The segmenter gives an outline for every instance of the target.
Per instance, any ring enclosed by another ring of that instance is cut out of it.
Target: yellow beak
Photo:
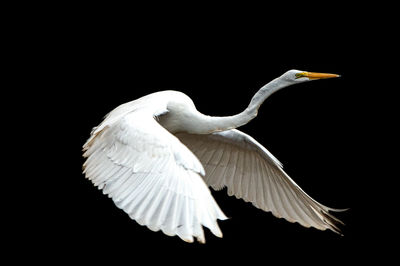
[[[334,78],[339,77],[341,76],[336,74],[320,73],[310,72],[306,72],[305,75],[307,77],[311,80],[321,79]]]

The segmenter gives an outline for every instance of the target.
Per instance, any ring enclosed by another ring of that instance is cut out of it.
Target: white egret
[[[287,86],[312,80],[338,77],[339,75],[290,70],[264,86],[255,94],[247,108],[237,115],[222,117],[215,117],[204,115],[197,110],[192,100],[186,95],[177,91],[164,91],[156,92],[119,106],[109,113],[101,124],[93,129],[90,137],[83,147],[85,162],[83,168],[86,177],[113,200],[115,204],[141,225],[145,225],[154,232],[160,230],[170,236],[176,235],[188,242],[193,242],[193,236],[200,242],[205,243],[203,226],[208,227],[215,236],[222,237],[217,221],[227,219],[211,195],[208,185],[217,190],[227,187],[228,193],[251,203],[256,207],[292,222],[296,222],[306,227],[314,227],[321,230],[329,229],[340,234],[337,222],[342,223],[328,212],[341,210],[327,207],[319,203],[306,194],[282,169],[282,164],[263,146],[250,136],[236,129],[256,117],[259,107],[272,93]]]

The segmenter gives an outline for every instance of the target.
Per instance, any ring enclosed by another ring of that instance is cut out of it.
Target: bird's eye
[[[307,76],[306,72],[302,72],[300,73],[296,73],[295,75],[296,79],[303,77],[307,77]]]

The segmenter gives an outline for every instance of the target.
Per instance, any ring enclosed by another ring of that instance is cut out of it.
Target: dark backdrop
[[[322,255],[324,261],[329,260],[341,261],[349,257],[357,259],[362,255],[356,247],[368,248],[373,232],[365,235],[366,230],[364,206],[369,204],[369,199],[364,196],[364,185],[370,178],[366,173],[370,164],[364,159],[368,148],[361,137],[373,113],[366,109],[370,88],[360,85],[360,73],[367,62],[358,46],[365,36],[352,20],[350,11],[327,6],[315,11],[299,12],[296,8],[275,19],[272,15],[281,13],[284,7],[244,10],[237,5],[235,11],[228,8],[214,9],[195,9],[177,16],[159,9],[142,16],[139,8],[132,14],[118,10],[78,8],[66,13],[59,10],[44,19],[38,17],[38,26],[26,26],[34,33],[30,39],[35,45],[25,55],[35,60],[26,66],[36,70],[31,79],[38,84],[32,95],[47,100],[37,106],[45,120],[41,123],[52,126],[47,132],[48,138],[42,148],[46,155],[46,183],[36,193],[39,208],[32,210],[36,217],[28,226],[28,247],[36,246],[41,250],[34,255],[40,257],[52,253],[59,260],[68,259],[77,260],[81,254],[88,258],[113,259],[121,258],[133,262],[146,257],[149,262],[162,258],[164,264],[176,261],[195,262],[202,257],[231,263],[238,260],[277,259],[283,262],[300,259],[321,262],[315,258]],[[182,91],[192,98],[198,110],[209,115],[230,115],[243,111],[258,88],[290,69],[341,74],[342,78],[310,82],[286,88],[270,97],[261,108],[257,118],[241,128],[261,143],[282,162],[287,173],[311,196],[327,206],[351,209],[337,215],[346,225],[342,227],[344,236],[302,227],[274,217],[241,200],[227,196],[226,191],[212,192],[219,205],[230,219],[219,223],[225,236],[219,240],[205,228],[207,244],[186,244],[177,237],[169,237],[159,232],[155,233],[131,220],[81,174],[81,147],[89,136],[91,129],[102,121],[102,117],[118,105],[156,91],[169,89]],[[48,113],[49,106],[54,110],[54,116]]]

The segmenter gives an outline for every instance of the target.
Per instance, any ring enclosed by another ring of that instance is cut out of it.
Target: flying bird
[[[118,106],[108,114],[99,126],[93,128],[91,135],[83,147],[84,156],[86,160],[83,166],[85,177],[112,199],[116,205],[127,213],[130,218],[154,231],[160,231],[170,236],[178,235],[184,241],[193,242],[195,237],[201,243],[205,242],[203,226],[209,228],[212,233],[218,237],[223,237],[217,221],[227,219],[210,193],[209,186],[216,190],[226,187],[228,194],[252,203],[256,207],[291,222],[296,222],[306,227],[312,227],[322,230],[329,229],[340,234],[338,223],[343,223],[329,212],[344,210],[330,208],[321,204],[306,194],[284,171],[280,162],[264,147],[252,137],[236,129],[255,118],[262,103],[273,93],[285,87],[306,81],[339,77],[335,74],[318,73],[295,70],[290,70],[264,86],[254,95],[246,109],[240,113],[232,116],[216,117],[204,115],[197,110],[192,100],[184,93],[172,90],[156,92]]]

